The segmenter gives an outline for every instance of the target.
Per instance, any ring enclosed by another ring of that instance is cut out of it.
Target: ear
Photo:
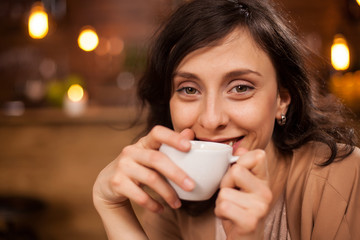
[[[277,98],[277,107],[276,118],[277,120],[281,119],[282,114],[286,115],[288,108],[289,105],[291,101],[291,97],[289,92],[287,89],[280,87]]]

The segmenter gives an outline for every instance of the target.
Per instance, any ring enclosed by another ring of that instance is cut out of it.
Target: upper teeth
[[[234,146],[233,145],[235,141],[231,141],[227,144],[230,146]]]

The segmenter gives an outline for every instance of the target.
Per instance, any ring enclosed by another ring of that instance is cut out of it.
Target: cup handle
[[[232,163],[236,162],[239,158],[239,156],[231,156],[230,160],[228,161],[231,163]]]

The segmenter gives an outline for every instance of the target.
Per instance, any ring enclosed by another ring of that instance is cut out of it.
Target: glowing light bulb
[[[47,35],[48,31],[48,16],[44,9],[43,5],[40,3],[35,3],[32,8],[31,11],[28,21],[28,29],[30,37],[31,37],[35,39],[41,39],[43,38]]]
[[[71,101],[76,102],[77,102],[81,101],[84,95],[84,91],[82,87],[78,84],[74,84],[70,86],[67,92],[68,97]]]
[[[80,32],[78,39],[78,44],[81,49],[85,51],[92,51],[98,46],[99,40],[98,36],[96,32],[90,28],[86,28]]]
[[[360,6],[360,0],[356,0],[359,6]]]
[[[342,35],[336,35],[334,39],[333,44],[331,48],[331,63],[335,70],[347,70],[350,64],[350,52],[347,43],[345,39]]]
[[[64,96],[63,103],[63,108],[66,114],[72,117],[80,116],[80,115],[84,113],[87,107],[88,99],[86,91],[78,84],[74,84],[69,87],[69,88],[66,95]]]

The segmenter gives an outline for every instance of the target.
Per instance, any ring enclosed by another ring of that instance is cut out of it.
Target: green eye
[[[190,87],[185,87],[187,88],[184,88],[186,94],[196,94],[197,92],[198,91],[194,88]]]

